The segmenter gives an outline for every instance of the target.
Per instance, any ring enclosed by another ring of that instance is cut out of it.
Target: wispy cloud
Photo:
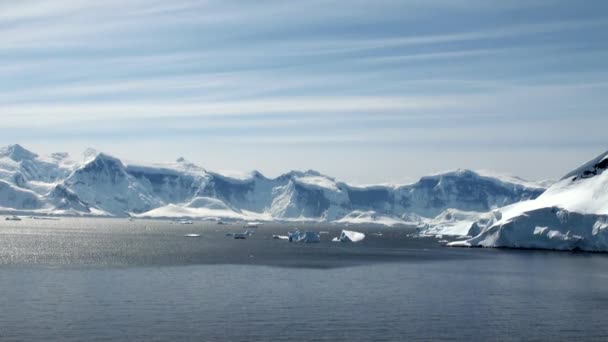
[[[355,1],[310,0],[306,1],[143,0],[90,2],[85,0],[25,1],[0,1],[0,126],[5,144],[22,136],[89,146],[88,139],[112,136],[115,142],[136,138],[176,143],[182,136],[197,142],[245,147],[260,146],[269,154],[285,143],[295,150],[316,144],[336,147],[344,156],[362,149],[365,144],[377,147],[379,169],[394,168],[389,157],[403,150],[463,146],[553,146],[599,144],[606,138],[599,128],[607,109],[608,18],[604,1],[592,0],[577,4],[567,0],[498,1],[457,0]],[[327,149],[317,149],[319,156]]]

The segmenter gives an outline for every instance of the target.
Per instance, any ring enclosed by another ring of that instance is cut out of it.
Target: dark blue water
[[[284,226],[264,227],[249,240],[239,241],[226,237],[224,233],[240,229],[206,224],[179,226],[161,222],[130,222],[118,220],[65,219],[60,221],[1,222],[0,231],[0,341],[95,340],[122,341],[200,341],[217,340],[240,341],[294,340],[357,341],[456,340],[608,340],[608,256],[593,254],[475,249],[450,249],[439,246],[435,240],[411,239],[406,231],[385,229],[382,236],[370,235],[362,244],[350,245],[328,242],[340,229],[336,227],[314,227],[331,232],[317,245],[299,245],[271,239],[271,235],[289,229]],[[201,238],[185,238],[186,233],[201,233]]]

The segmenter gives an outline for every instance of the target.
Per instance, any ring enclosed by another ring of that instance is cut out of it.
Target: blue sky
[[[66,0],[44,1],[0,1],[0,144],[19,143],[41,153],[64,151],[76,154],[91,146],[125,159],[162,162],[182,156],[212,170],[260,170],[271,177],[290,169],[314,169],[354,183],[405,182],[431,172],[457,168],[490,169],[534,179],[556,178],[608,148],[608,1],[533,0],[520,1],[478,0],[273,1],[109,0],[101,2]]]

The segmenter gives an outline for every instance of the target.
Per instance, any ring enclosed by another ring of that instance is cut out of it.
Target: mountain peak
[[[122,161],[119,159],[108,154],[101,152],[99,152],[95,157],[93,160],[93,161],[104,160],[115,162],[121,164],[122,164]]]
[[[328,179],[335,180],[334,178],[325,175],[320,173],[320,172],[311,169],[304,171],[296,170],[292,170],[279,176],[278,178],[288,178],[313,177],[323,177]]]
[[[88,148],[82,153],[82,157],[85,162],[89,161],[95,158],[99,153],[96,149],[92,148]]]
[[[18,144],[13,144],[0,149],[0,157],[7,157],[17,162],[25,160],[37,159],[38,155],[26,149]]]
[[[261,172],[257,170],[254,170],[250,172],[250,177],[253,179],[266,179],[266,178]]]
[[[119,159],[104,153],[98,152],[96,155],[92,156],[82,165],[81,170],[91,171],[96,170],[109,169],[115,171],[124,170],[124,164]]]

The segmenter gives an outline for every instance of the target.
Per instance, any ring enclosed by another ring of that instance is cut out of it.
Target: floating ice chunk
[[[202,235],[198,234],[186,234],[185,237],[199,237]]]
[[[365,234],[363,233],[347,230],[342,230],[341,234],[339,238],[335,238],[331,241],[337,242],[339,241],[342,242],[359,242],[365,239]]]
[[[307,231],[305,232],[301,232],[297,229],[296,231],[292,233],[288,233],[288,240],[291,242],[317,243],[320,242],[320,234],[316,232]]]
[[[548,229],[549,231],[549,228],[547,227],[535,226],[533,234],[536,235],[541,235],[545,234]]]
[[[243,240],[247,238],[247,235],[244,233],[235,233],[233,236],[234,239],[243,239]]]

